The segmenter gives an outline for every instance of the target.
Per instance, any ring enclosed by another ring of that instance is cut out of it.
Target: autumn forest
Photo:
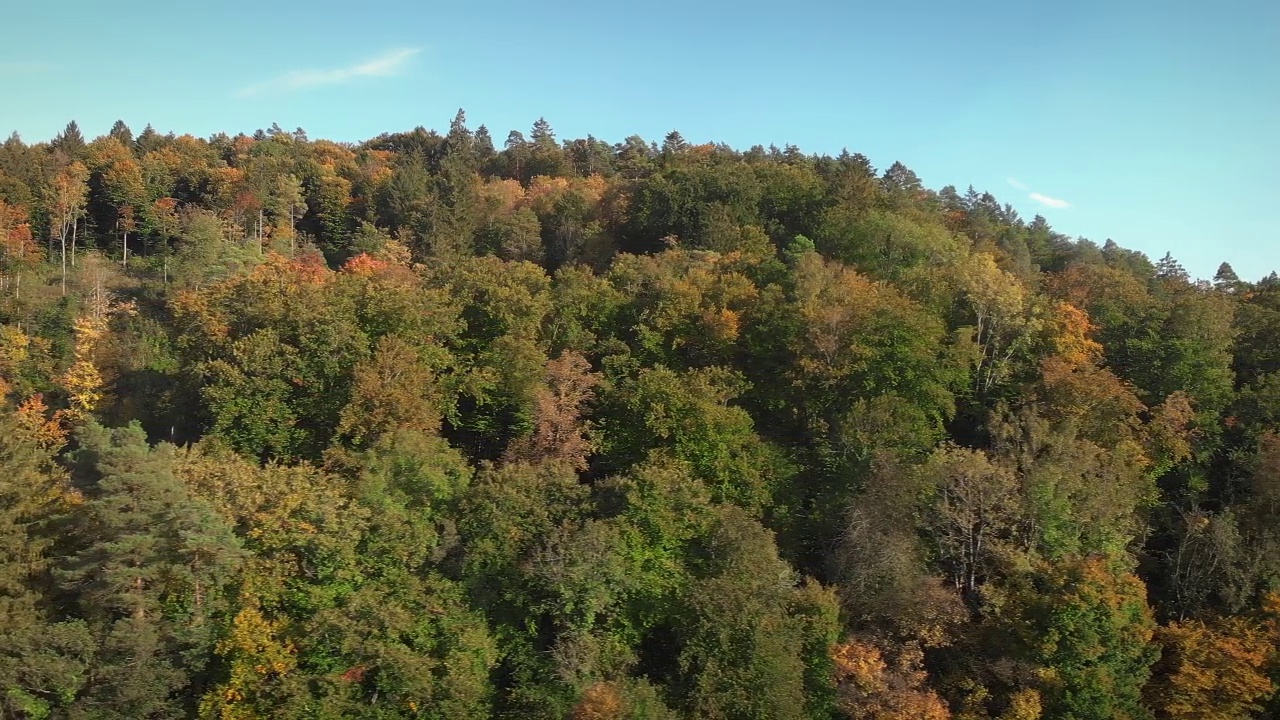
[[[445,133],[419,128],[354,144],[311,139],[300,128],[201,138],[116,126],[92,140],[74,123],[47,143],[12,137],[0,146],[0,719],[426,719],[1215,720],[1280,717],[1280,277],[1242,279],[1225,263],[1212,281],[1196,281],[1175,261],[1066,235],[972,187],[929,189],[901,162],[879,170],[863,155],[813,156],[795,148],[692,145],[674,131],[661,140],[560,139],[545,120],[500,142],[459,112]]]

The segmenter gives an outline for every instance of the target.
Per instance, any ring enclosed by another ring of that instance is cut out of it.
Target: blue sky
[[[544,115],[563,138],[593,134],[612,143],[634,133],[656,141],[673,128],[693,142],[723,141],[735,146],[795,143],[807,152],[862,151],[881,169],[901,159],[931,187],[972,185],[1012,204],[1027,218],[1041,212],[1061,232],[1120,243],[1158,258],[1171,250],[1195,275],[1209,277],[1224,259],[1248,280],[1280,268],[1280,143],[1280,4],[1272,0],[1008,2],[777,2],[684,0],[630,4],[595,2],[317,2],[294,4],[231,1],[185,9],[181,3],[60,1],[8,7],[0,50],[0,131],[16,130],[28,141],[46,140],[75,118],[89,137],[105,133],[114,120],[203,136],[269,127],[304,127],[311,136],[353,141],[418,125],[444,129],[458,107],[466,108],[471,125],[488,124],[498,142]]]

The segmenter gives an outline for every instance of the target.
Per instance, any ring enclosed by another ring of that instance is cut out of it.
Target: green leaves
[[[1036,574],[1020,599],[1023,622],[1020,638],[1029,659],[1041,665],[1040,682],[1047,712],[1057,716],[1096,720],[1120,717],[1136,719],[1151,717],[1142,702],[1141,690],[1159,653],[1152,641],[1155,626],[1141,581],[1127,572],[1111,567],[1101,558],[1089,558],[1063,564]]]

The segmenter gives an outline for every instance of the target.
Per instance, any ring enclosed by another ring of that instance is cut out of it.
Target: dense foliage
[[[89,143],[73,123],[50,143],[0,145],[0,718],[711,718],[908,720],[1163,719],[1280,717],[1280,408],[1280,278],[1246,282],[1224,265],[1213,283],[1193,281],[1176,261],[1063,236],[979,191],[929,190],[901,163],[877,173],[864,156],[689,144],[673,131],[662,144],[557,139],[545,120],[496,149],[487,129],[470,130],[461,111],[444,136],[421,128],[348,146],[279,130],[203,139],[116,127]]]

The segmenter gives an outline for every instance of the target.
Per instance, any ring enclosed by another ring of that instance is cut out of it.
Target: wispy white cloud
[[[405,66],[408,61],[420,52],[421,48],[403,48],[390,51],[373,58],[345,67],[326,70],[304,70],[292,71],[272,79],[244,87],[236,92],[237,97],[248,97],[270,92],[286,92],[322,86],[342,84],[363,78],[376,77],[385,77],[395,75]]]
[[[1052,197],[1036,192],[1029,193],[1030,198],[1046,206],[1054,208],[1066,208],[1070,207],[1070,203],[1064,200]]]
[[[1015,177],[1011,176],[1007,178],[1007,183],[1014,188],[1020,191],[1027,193],[1027,197],[1039,203],[1052,208],[1063,209],[1070,207],[1070,203],[1064,200],[1056,198],[1037,192],[1031,191],[1029,186]]]

